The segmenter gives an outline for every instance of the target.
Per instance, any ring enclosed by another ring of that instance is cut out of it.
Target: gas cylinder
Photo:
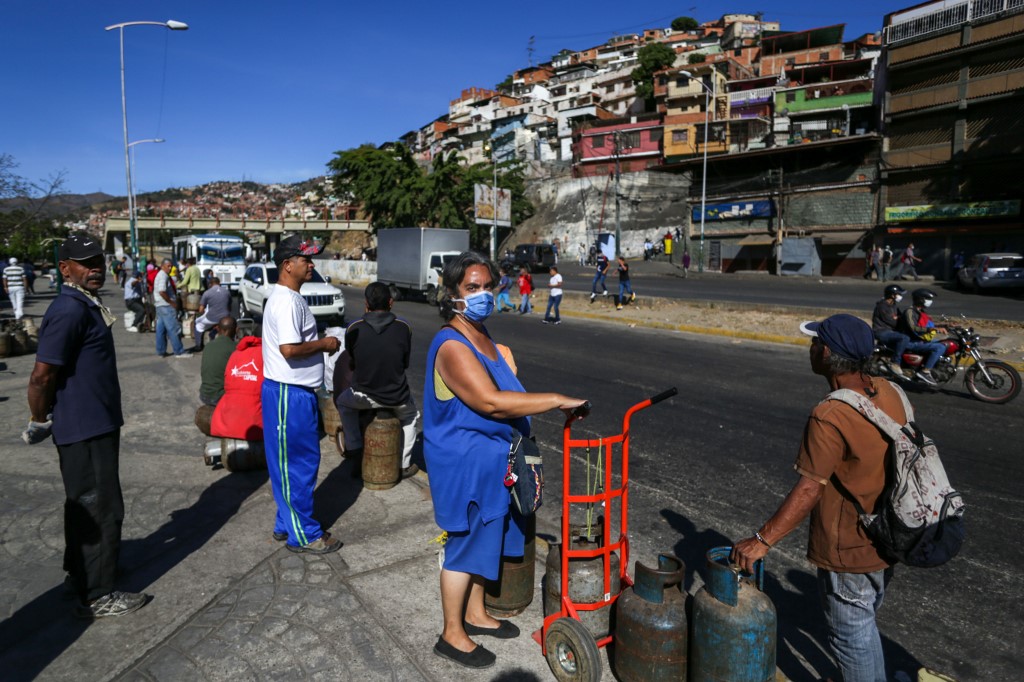
[[[569,559],[569,598],[575,603],[592,603],[604,601],[604,562],[601,556],[590,558]],[[544,580],[544,617],[561,611],[561,544],[552,543],[546,559],[546,574]],[[595,610],[578,612],[579,618],[595,638],[605,637],[610,631],[610,619],[612,611],[610,604]],[[570,528],[571,550],[592,550],[601,546],[602,531],[600,525],[593,525],[589,534],[582,528]],[[620,562],[617,552],[609,554],[610,596],[620,592]]]
[[[220,462],[221,458],[221,439],[213,439],[207,441],[204,447],[204,463],[208,466],[212,466]]]
[[[684,562],[671,555],[661,554],[658,558],[658,569],[650,568],[637,561],[635,565],[634,585],[622,593],[616,602],[615,616],[613,668],[618,679],[624,682],[658,682],[663,681],[686,682],[688,641],[687,634],[686,598],[681,588],[684,576]]]
[[[228,438],[221,438],[221,463],[224,468],[231,472],[249,471],[267,468],[264,441],[250,441]]]
[[[194,418],[194,422],[198,429],[206,436],[211,436],[211,424],[215,407],[203,404],[197,408]]]
[[[319,408],[325,433],[332,441],[335,440],[336,434],[342,428],[341,423],[340,415],[331,395],[325,389],[318,389],[317,393]]]
[[[534,590],[536,546],[536,516],[532,515],[522,521],[524,528],[524,553],[522,557],[503,557],[497,581],[486,581],[484,601],[487,610],[493,617],[506,618],[522,613],[532,602]]]
[[[763,592],[764,570],[763,559],[757,563],[754,577],[729,564],[732,547],[718,547],[707,552],[705,584],[693,601],[689,677],[690,682],[707,682],[728,680],[732,682],[767,682],[775,680],[777,623],[776,611],[769,597]]]
[[[201,296],[199,293],[188,293],[183,296],[184,310],[189,311],[198,311],[200,306]]]
[[[28,335],[23,328],[14,328],[10,335],[12,343],[12,350],[10,354],[14,356],[23,355],[30,352]]]
[[[371,490],[384,490],[394,487],[400,479],[401,471],[402,430],[400,422],[391,410],[378,409],[375,416],[365,429],[363,437],[362,475],[364,487]]]

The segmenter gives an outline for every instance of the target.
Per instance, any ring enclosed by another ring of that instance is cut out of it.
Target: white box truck
[[[429,303],[436,303],[443,268],[445,264],[469,248],[469,231],[464,229],[424,228],[387,228],[377,231],[377,280],[388,285],[395,300],[400,300],[405,296],[424,296]]]

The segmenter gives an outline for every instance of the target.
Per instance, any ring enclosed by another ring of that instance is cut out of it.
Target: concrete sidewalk
[[[271,538],[274,505],[265,472],[237,473],[206,467],[201,459],[204,438],[192,424],[199,382],[200,357],[184,360],[157,358],[152,334],[128,334],[120,321],[114,327],[127,423],[122,431],[121,472],[126,508],[122,548],[122,588],[154,595],[151,603],[132,615],[89,623],[75,619],[63,582],[63,491],[53,444],[23,445],[19,436],[27,421],[26,386],[35,356],[8,357],[0,374],[0,423],[3,427],[0,502],[0,667],[6,680],[235,680],[239,679],[396,680],[544,680],[552,677],[539,647],[528,634],[542,623],[540,589],[528,610],[513,619],[525,633],[516,640],[480,640],[498,655],[498,666],[482,672],[469,671],[431,654],[441,628],[436,535],[427,477],[422,473],[387,491],[365,491],[327,439],[323,439],[320,482],[316,494],[316,517],[345,543],[339,553],[319,557],[293,554]],[[27,313],[39,319],[52,297],[30,298]],[[107,300],[119,317],[124,309],[108,282]],[[543,575],[543,552],[538,552],[537,580]]]

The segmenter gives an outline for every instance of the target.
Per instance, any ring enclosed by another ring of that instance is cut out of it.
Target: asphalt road
[[[717,301],[769,306],[787,306],[865,311],[870,312],[881,295],[884,284],[857,278],[823,278],[816,280],[800,277],[780,277],[763,274],[692,274],[685,279],[665,274],[671,270],[667,265],[631,261],[632,285],[639,295],[698,301]],[[956,317],[962,313],[972,318],[1008,320],[1024,320],[1024,290],[989,293],[980,295],[963,292],[943,283],[904,281],[898,283],[909,291],[922,287],[930,288],[938,294],[934,309],[936,314]],[[587,292],[591,290],[594,268],[581,268],[574,264],[564,264],[560,266],[568,291]],[[617,293],[618,279],[613,266],[606,283],[610,292]],[[533,277],[538,280],[546,276],[539,273]]]
[[[679,396],[635,415],[630,428],[630,540],[633,558],[654,566],[658,552],[674,552],[687,563],[687,588],[697,587],[705,551],[751,534],[774,510],[797,478],[791,467],[808,410],[828,392],[824,381],[810,373],[805,349],[566,319],[559,327],[541,325],[540,316],[496,315],[488,326],[493,336],[513,349],[524,385],[531,390],[555,390],[593,401],[593,416],[572,430],[574,435],[609,436],[622,432],[622,417],[629,406],[672,386],[679,388]],[[921,427],[937,441],[950,477],[967,501],[968,541],[961,555],[944,567],[929,570],[898,567],[879,618],[889,666],[911,674],[924,665],[961,679],[1018,680],[1024,660],[1024,584],[1020,569],[1024,553],[1019,542],[1022,513],[1020,435],[1024,419],[1024,398],[1004,406],[985,405],[971,398],[960,384],[947,391],[911,394]],[[769,554],[767,590],[779,612],[779,666],[793,680],[815,680],[830,672],[817,604],[813,567],[805,560],[806,532],[802,527]],[[561,512],[561,420],[555,412],[536,417],[533,426],[546,456],[546,502],[539,515],[540,533],[556,535]],[[417,395],[422,384],[426,348],[440,322],[435,308],[415,303],[398,303],[395,310],[413,325],[415,349],[409,378]],[[584,486],[586,452],[572,451],[572,489]],[[666,280],[667,290],[701,286],[728,293],[727,283]],[[347,290],[350,311],[357,311],[358,292]]]

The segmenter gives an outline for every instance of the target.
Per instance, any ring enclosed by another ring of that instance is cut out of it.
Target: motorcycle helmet
[[[885,287],[884,292],[884,298],[897,297],[903,296],[907,291],[900,286],[895,284],[892,284]]]
[[[917,289],[912,292],[912,298],[915,306],[922,305],[925,307],[929,307],[935,299],[935,293],[928,289]]]

